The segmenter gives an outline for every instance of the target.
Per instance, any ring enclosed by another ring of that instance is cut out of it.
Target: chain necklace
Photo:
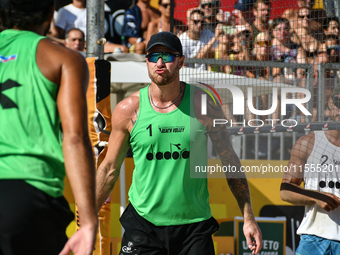
[[[155,104],[152,99],[151,94],[151,85],[149,88],[149,97],[151,104],[155,107],[159,109],[166,109],[170,107],[174,104],[176,103],[176,102],[180,97],[182,93],[182,86],[180,83],[180,92],[178,96],[172,103],[167,106],[163,107],[160,107],[156,105]]]

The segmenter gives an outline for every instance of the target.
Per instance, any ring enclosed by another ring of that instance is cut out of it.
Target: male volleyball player
[[[74,254],[83,255],[92,254],[97,226],[97,215],[95,211],[95,170],[92,151],[87,128],[86,91],[88,83],[88,72],[86,63],[81,54],[51,42],[43,36],[48,30],[54,11],[53,0],[36,1],[28,0],[0,0],[0,23],[6,29],[0,33],[0,202],[0,255],[45,254],[68,254],[72,250]],[[81,227],[68,241],[65,232],[67,226],[74,218],[63,195],[65,168],[78,206],[81,222]],[[63,142],[61,142],[61,124],[63,131]]]
[[[97,207],[98,211],[110,194],[119,175],[119,170],[130,145],[133,153],[135,166],[132,184],[129,192],[130,202],[120,220],[125,230],[120,254],[142,254],[215,255],[211,236],[218,228],[218,224],[211,214],[206,178],[191,178],[190,167],[207,165],[207,132],[211,138],[224,166],[232,165],[239,170],[241,165],[231,145],[225,124],[213,127],[212,118],[224,119],[220,105],[216,106],[209,96],[207,109],[209,115],[201,115],[201,95],[208,95],[200,89],[180,81],[179,72],[184,62],[181,42],[175,34],[168,32],[160,32],[152,36],[147,46],[146,63],[151,80],[151,84],[120,102],[116,107],[112,115],[112,132],[110,136],[108,152],[97,173]],[[261,232],[257,225],[253,214],[248,186],[244,173],[238,171],[227,176],[228,184],[238,203],[244,218],[244,231],[249,247],[253,253],[258,253],[262,247]]]
[[[282,199],[293,204],[305,206],[305,214],[301,224],[297,231],[301,238],[296,254],[299,255],[323,255],[340,254],[340,152],[340,130],[329,130],[325,131],[314,131],[307,135],[300,138],[293,147],[290,160],[288,166],[289,172],[285,173],[282,181],[280,194]],[[329,100],[328,105],[332,121],[340,121],[340,85],[338,85]],[[304,187],[299,186],[304,181]]]

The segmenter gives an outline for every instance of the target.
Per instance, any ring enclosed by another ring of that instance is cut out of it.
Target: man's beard
[[[166,76],[162,76],[155,73],[152,75],[149,70],[149,76],[150,78],[156,85],[161,86],[167,85],[174,81],[178,76],[179,74],[178,70],[173,73]]]

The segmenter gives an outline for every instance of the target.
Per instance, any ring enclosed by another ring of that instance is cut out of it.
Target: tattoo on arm
[[[213,143],[215,149],[219,155],[223,166],[229,167],[234,167],[235,171],[226,171],[226,177],[229,186],[232,192],[236,199],[241,210],[243,210],[246,203],[250,204],[251,202],[248,184],[245,174],[241,170],[241,163],[232,146],[226,125],[216,125],[215,127],[211,124],[208,127],[208,132],[211,139]],[[225,119],[224,115],[220,106],[221,105],[215,105],[213,101],[208,100],[208,107],[209,117],[211,122],[215,119]]]
[[[135,119],[131,118],[132,125],[134,126],[136,122],[138,115],[137,111],[135,109]]]

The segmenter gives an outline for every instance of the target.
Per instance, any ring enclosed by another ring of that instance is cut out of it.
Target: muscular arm
[[[130,130],[131,130],[137,118],[139,99],[135,94],[119,103],[114,110],[112,116],[112,129],[109,141],[108,150],[105,158],[97,171],[96,184],[97,182],[96,191],[97,213],[111,193],[119,176],[121,166],[123,162],[129,147]]]
[[[88,83],[88,70],[87,65],[83,57],[78,53],[67,49],[62,46],[57,45],[47,40],[42,40],[39,44],[37,52],[37,63],[39,68],[46,78],[60,86],[57,98],[57,105],[61,121],[63,132],[63,151],[66,170],[79,211],[81,222],[81,227],[79,233],[75,234],[65,247],[66,251],[73,249],[80,239],[81,249],[85,252],[82,254],[89,254],[92,252],[97,226],[97,215],[95,211],[95,168],[91,144],[89,138],[87,122],[87,113],[86,94]]]
[[[280,192],[281,199],[287,202],[297,205],[310,205],[316,203],[322,208],[328,211],[336,209],[340,204],[340,199],[332,194],[318,191],[314,190],[307,190],[300,186],[303,180],[303,176],[307,160],[314,146],[314,133],[311,133],[308,135],[300,138],[295,144],[292,149],[291,156],[290,160],[288,164],[288,172],[285,173],[282,182]]]
[[[248,184],[245,174],[241,171],[241,163],[232,146],[227,129],[225,124],[221,125],[221,124],[213,126],[213,119],[225,119],[223,112],[218,102],[215,104],[213,100],[207,95],[207,109],[208,115],[204,116],[200,116],[197,111],[195,116],[199,116],[199,119],[206,127],[215,149],[219,155],[223,166],[235,167],[238,170],[230,173],[226,172],[226,178],[229,186],[238,204],[244,219],[244,234],[247,240],[247,244],[251,246],[251,250],[257,254],[260,250],[262,246],[262,234],[256,223],[252,208]],[[252,246],[253,242],[251,240],[252,236],[254,238],[257,246]],[[195,99],[199,99],[202,93],[196,93],[199,95],[195,95]],[[199,107],[195,107],[195,109],[200,109]]]

